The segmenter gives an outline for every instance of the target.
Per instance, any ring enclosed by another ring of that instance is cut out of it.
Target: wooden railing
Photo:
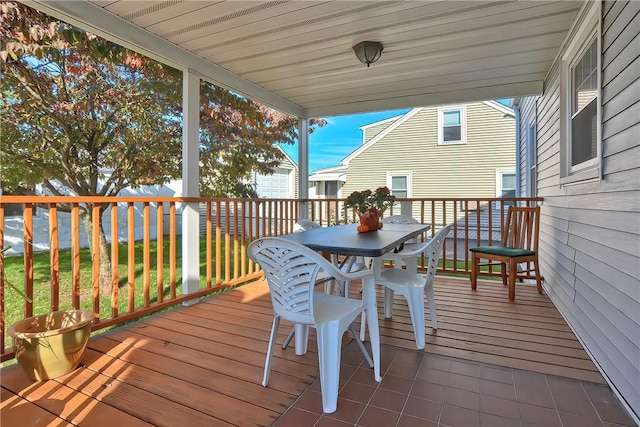
[[[0,196],[0,249],[11,247],[6,253],[0,253],[0,310],[2,361],[13,357],[13,349],[5,334],[6,326],[26,317],[62,309],[84,309],[94,312],[94,330],[102,329],[228,288],[258,277],[258,268],[246,256],[246,245],[257,237],[290,234],[303,209],[309,218],[326,226],[356,221],[353,212],[344,212],[340,199],[220,199],[145,197],[54,197]],[[445,244],[441,271],[460,274],[469,274],[469,247],[498,240],[508,204],[536,204],[542,199],[401,199],[386,215],[404,213],[431,225],[430,233],[435,233],[443,224],[454,223],[453,233]],[[199,252],[200,279],[195,291],[185,294],[182,290],[182,211],[187,204],[199,206]],[[100,270],[105,264],[111,264],[106,285]],[[20,288],[28,299],[23,299],[8,283]],[[98,252],[102,242],[108,250],[101,259]]]

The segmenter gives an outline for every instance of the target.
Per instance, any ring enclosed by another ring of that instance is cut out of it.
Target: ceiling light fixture
[[[373,41],[363,41],[352,47],[357,57],[361,62],[369,67],[371,63],[375,62],[380,58],[383,47],[382,43]]]

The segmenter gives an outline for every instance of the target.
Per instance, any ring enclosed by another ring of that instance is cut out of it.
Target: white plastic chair
[[[293,228],[293,232],[301,232],[323,227],[321,225],[313,221],[306,219],[300,219],[294,224]]]
[[[316,328],[321,389],[324,412],[329,413],[335,412],[337,405],[341,351],[341,343],[344,332],[348,329],[357,337],[357,332],[351,323],[367,309],[363,300],[322,293],[313,290],[317,280],[326,274],[338,281],[367,280],[373,287],[373,271],[367,270],[350,273],[342,271],[316,252],[298,243],[275,237],[266,237],[254,241],[248,247],[248,254],[251,260],[259,264],[268,283],[274,312],[274,319],[269,341],[262,385],[266,387],[268,383],[272,352],[281,318],[290,321],[296,325],[296,335],[305,333],[309,326]],[[379,343],[379,330],[369,330],[369,335],[374,335]],[[367,353],[368,363],[373,367],[373,363]]]
[[[415,257],[406,257],[406,253],[411,253],[423,245],[422,243],[418,243],[416,238],[415,238],[403,243],[403,248],[397,252],[390,252],[384,255],[383,260],[392,260],[395,268],[402,268],[403,263],[409,271],[417,272],[417,261]],[[419,221],[408,215],[393,215],[384,218],[380,221],[384,224],[419,224]]]
[[[394,292],[398,292],[406,298],[414,331],[417,349],[425,349],[425,320],[424,297],[426,293],[433,329],[437,329],[437,317],[433,289],[433,279],[436,273],[437,265],[442,252],[443,245],[446,237],[453,225],[446,225],[428,242],[420,244],[418,248],[411,251],[405,250],[405,257],[412,257],[415,261],[423,252],[428,256],[427,275],[417,274],[416,270],[392,268],[384,269],[376,280],[376,283],[384,286],[384,310],[385,318],[391,318]]]
[[[361,256],[356,259],[350,258],[342,267],[343,271],[355,272],[367,268],[367,265]],[[306,219],[300,219],[294,224],[293,233],[306,231],[323,227],[316,222]],[[344,284],[339,284],[340,293],[344,295],[345,291],[348,295],[348,283]],[[325,293],[331,293],[331,281],[326,280]],[[333,253],[332,258],[334,265],[338,265],[337,256]]]

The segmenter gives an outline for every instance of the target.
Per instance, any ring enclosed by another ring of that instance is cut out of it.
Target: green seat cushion
[[[471,248],[470,251],[482,253],[491,255],[495,255],[509,257],[517,257],[534,255],[536,253],[530,250],[517,248],[513,248],[500,246],[478,246],[480,247]]]

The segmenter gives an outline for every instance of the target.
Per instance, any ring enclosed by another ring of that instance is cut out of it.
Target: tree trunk
[[[102,208],[101,211],[99,229],[99,237],[98,241],[99,249],[98,253],[99,259],[99,278],[100,296],[103,297],[111,295],[112,291],[111,260],[102,222]],[[93,242],[92,236],[93,230],[93,219],[90,213],[91,209],[89,207],[89,213],[81,215],[88,238],[90,248],[93,262],[94,251],[92,246]]]

